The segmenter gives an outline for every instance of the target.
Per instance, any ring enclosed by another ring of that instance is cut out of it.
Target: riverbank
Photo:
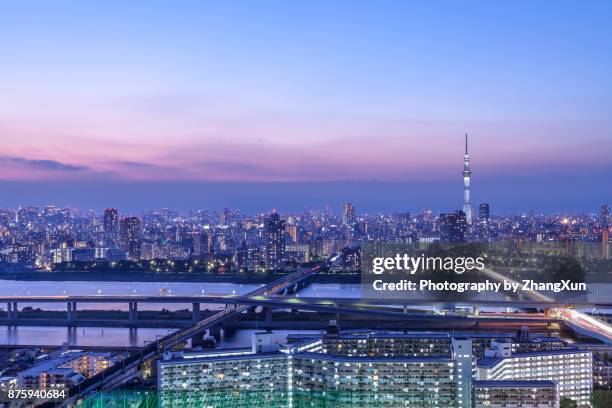
[[[69,272],[8,271],[0,273],[0,280],[39,281],[95,281],[118,282],[179,282],[212,283],[216,282],[246,284],[265,284],[286,275],[278,273],[256,274],[199,274],[177,273],[162,273],[122,271],[103,272],[95,271]],[[312,281],[318,283],[333,283],[360,284],[360,275],[356,273],[326,273],[313,276]]]

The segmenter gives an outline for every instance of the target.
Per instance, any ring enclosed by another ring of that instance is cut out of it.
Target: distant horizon
[[[462,185],[459,179],[449,182],[409,183],[372,181],[318,182],[145,182],[44,182],[0,181],[0,189],[4,192],[0,198],[0,208],[10,208],[52,205],[100,212],[105,208],[114,207],[126,214],[165,208],[184,212],[190,210],[221,210],[228,208],[248,214],[265,213],[275,209],[282,213],[297,213],[306,210],[325,210],[328,206],[333,213],[337,213],[344,202],[351,202],[360,213],[381,213],[404,212],[417,213],[426,207],[437,213],[451,212],[461,209]],[[492,214],[518,215],[530,212],[541,214],[566,214],[599,213],[601,205],[612,202],[607,192],[611,191],[612,183],[604,177],[599,180],[602,184],[602,190],[594,193],[584,187],[579,178],[566,177],[558,184],[544,189],[539,186],[537,179],[523,180],[523,184],[511,179],[487,181],[473,180],[473,194],[472,207],[476,212],[481,202],[490,203]],[[520,186],[532,192],[528,196],[520,193]]]

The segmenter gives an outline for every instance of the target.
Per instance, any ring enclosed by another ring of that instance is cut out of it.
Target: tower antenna
[[[470,165],[470,158],[468,152],[468,135],[469,134],[465,133],[465,146],[464,167],[463,172],[464,190],[464,194],[463,211],[466,216],[466,221],[468,225],[472,225],[472,213],[470,199],[470,180],[471,176]]]

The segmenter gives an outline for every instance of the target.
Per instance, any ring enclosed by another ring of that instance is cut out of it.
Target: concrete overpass
[[[555,300],[535,290],[529,290],[523,291],[525,295],[529,297],[530,301],[539,302],[547,305],[547,314],[558,316],[565,320],[566,324],[578,333],[591,337],[596,338],[606,344],[612,345],[612,326],[611,326],[584,313],[574,310],[567,311],[563,306],[557,305]],[[500,282],[506,281],[517,284],[517,281],[492,270],[489,268],[483,268],[480,272],[486,276]],[[601,306],[609,306],[607,302]]]
[[[424,320],[435,318],[441,322],[446,321],[464,320],[469,317],[458,315],[427,315],[423,313],[408,314],[409,307],[432,306],[442,309],[450,306],[472,308],[476,310],[481,307],[485,307],[556,308],[566,307],[562,304],[541,301],[519,302],[507,302],[487,301],[450,303],[444,302],[393,300],[385,300],[384,305],[378,300],[363,300],[352,298],[316,298],[250,294],[242,296],[124,296],[35,296],[1,297],[0,301],[8,306],[5,318],[0,320],[0,324],[10,325],[49,326],[88,326],[99,327],[103,326],[132,327],[163,327],[184,328],[201,320],[201,304],[222,304],[232,306],[220,312],[230,311],[234,313],[242,313],[250,307],[261,307],[269,312],[273,309],[283,309],[368,316],[380,318]],[[154,318],[140,319],[138,313],[138,303],[173,304],[191,305],[191,320],[179,319],[158,319]],[[24,318],[19,316],[18,305],[29,303],[66,303],[67,307],[65,319],[53,318],[44,319],[33,317]],[[77,304],[108,303],[110,308],[114,304],[129,304],[128,318],[77,317]],[[497,313],[480,316],[482,321],[487,320],[524,321],[543,318],[535,314],[509,314]],[[606,307],[611,305],[602,303],[597,307]],[[579,327],[580,333],[588,335]],[[559,320],[564,316],[557,315]],[[403,307],[403,314],[399,313]]]
[[[177,345],[203,333],[207,330],[219,325],[229,319],[237,318],[254,305],[229,304],[227,308],[211,316],[197,322],[186,328],[165,336],[150,344],[103,371],[85,380],[69,389],[69,399],[63,402],[61,406],[67,406],[79,401],[91,394],[104,389],[110,389],[120,386],[138,374],[140,367],[144,362],[155,358],[167,350],[171,349]],[[332,257],[332,259],[321,264],[292,273],[272,282],[245,295],[247,297],[269,296],[281,292],[288,292],[301,282],[309,278],[334,261],[336,257]],[[50,401],[41,405],[45,407],[57,407],[56,403]],[[68,306],[69,310],[74,310],[72,306]]]
[[[536,299],[524,301],[475,300],[457,301],[439,301],[424,299],[386,299],[382,301],[378,299],[363,299],[348,297],[309,297],[266,295],[255,295],[256,291],[243,295],[177,296],[173,295],[155,296],[129,295],[114,296],[109,295],[67,296],[8,296],[0,297],[0,304],[5,303],[7,307],[7,320],[18,318],[18,304],[47,303],[65,303],[67,307],[67,318],[75,318],[78,304],[96,303],[121,304],[128,304],[133,319],[137,318],[138,304],[144,303],[165,304],[190,304],[196,318],[202,304],[248,305],[257,306],[272,306],[278,308],[301,308],[308,310],[327,309],[331,307],[349,307],[353,310],[358,310],[365,307],[370,308],[383,305],[412,306],[424,306],[443,307],[447,306],[470,307],[476,306],[485,307],[544,308],[559,308],[568,306],[568,302],[556,301],[552,299]],[[612,308],[612,302],[608,301],[594,302],[570,302],[571,307],[600,308]]]

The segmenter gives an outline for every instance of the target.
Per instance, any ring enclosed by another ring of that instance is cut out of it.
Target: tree
[[[560,400],[560,408],[578,408],[578,406],[577,402],[573,400],[566,397],[562,397]]]
[[[607,408],[612,406],[612,390],[594,390],[593,393],[592,400],[593,408]]]

